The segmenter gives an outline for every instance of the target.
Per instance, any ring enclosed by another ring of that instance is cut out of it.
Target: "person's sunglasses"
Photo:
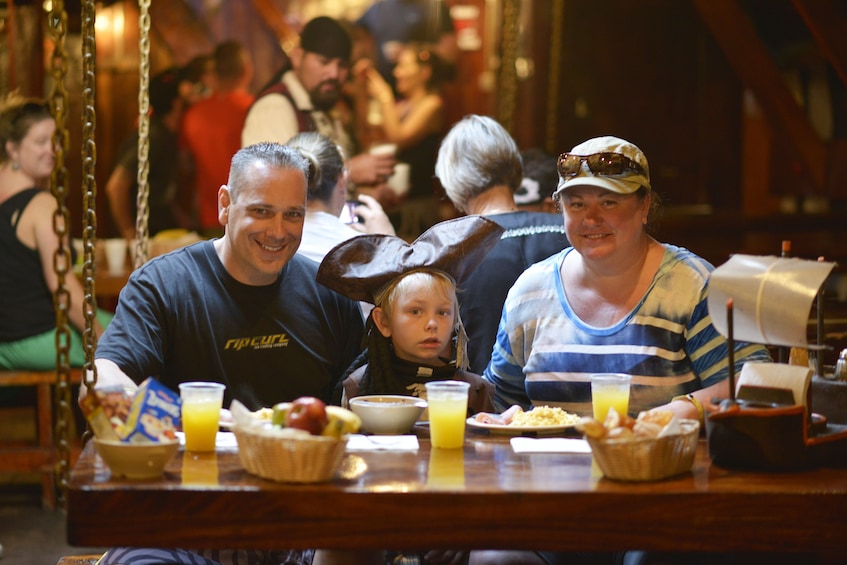
[[[563,178],[570,178],[578,176],[581,171],[583,161],[587,164],[589,170],[593,175],[616,176],[632,173],[647,176],[645,170],[636,162],[623,154],[611,152],[602,152],[589,155],[579,155],[564,153],[559,156],[557,166],[559,175]]]

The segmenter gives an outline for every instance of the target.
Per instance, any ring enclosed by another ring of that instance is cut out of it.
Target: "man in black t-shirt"
[[[114,320],[99,342],[96,357],[98,384],[118,383],[131,388],[152,375],[174,391],[179,383],[194,380],[222,382],[226,387],[225,408],[234,398],[253,409],[308,395],[328,400],[337,381],[359,352],[363,326],[358,304],[315,283],[317,264],[294,253],[299,246],[305,213],[308,163],[296,150],[274,143],[262,143],[242,149],[233,157],[228,184],[218,191],[219,220],[226,229],[223,238],[201,242],[154,259],[134,272],[120,296]]]

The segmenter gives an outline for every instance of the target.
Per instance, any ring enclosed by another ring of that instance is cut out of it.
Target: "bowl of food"
[[[350,409],[361,418],[363,431],[374,434],[404,434],[408,432],[419,418],[427,406],[426,400],[410,396],[396,395],[365,395],[350,399],[349,404]]]
[[[111,471],[113,476],[124,477],[131,479],[152,479],[161,476],[166,465],[178,450],[180,441],[176,439],[152,443],[130,443],[112,440],[99,439],[95,437],[93,441],[100,458],[104,461]]]

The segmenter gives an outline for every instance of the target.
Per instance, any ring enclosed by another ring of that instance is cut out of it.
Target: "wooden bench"
[[[0,439],[0,472],[42,473],[42,501],[49,508],[56,508],[56,485],[54,468],[58,458],[58,453],[54,440],[54,416],[53,387],[58,381],[57,371],[53,369],[48,371],[16,370],[0,370],[0,386],[4,387],[21,386],[25,387],[32,386],[36,388],[36,402],[35,411],[37,431],[37,440],[33,442]],[[72,384],[79,384],[82,379],[82,369],[76,368],[70,371],[70,380]]]

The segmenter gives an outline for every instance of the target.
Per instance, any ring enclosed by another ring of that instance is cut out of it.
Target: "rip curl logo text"
[[[289,339],[286,334],[270,334],[272,335],[250,337],[230,339],[226,343],[225,350],[233,349],[238,351],[246,347],[254,349],[262,349],[269,348],[284,347],[288,345]]]

